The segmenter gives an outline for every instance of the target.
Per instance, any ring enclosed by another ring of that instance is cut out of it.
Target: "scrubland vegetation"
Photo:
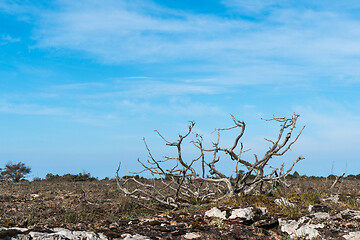
[[[216,201],[191,201],[188,206],[178,209],[170,209],[156,201],[139,201],[124,194],[118,187],[115,179],[107,179],[99,180],[88,173],[58,175],[48,174],[44,179],[34,178],[32,182],[24,179],[17,182],[12,180],[4,180],[0,182],[0,225],[4,227],[24,227],[34,229],[47,229],[55,227],[61,227],[72,230],[81,230],[101,232],[112,238],[120,237],[124,232],[139,233],[148,236],[161,236],[165,233],[175,238],[175,233],[180,234],[190,230],[212,235],[206,239],[220,239],[215,236],[222,236],[226,233],[234,235],[234,231],[229,226],[234,222],[215,220],[210,222],[202,217],[193,216],[203,216],[204,212],[214,207],[244,208],[251,207],[265,207],[273,217],[289,219],[297,219],[309,213],[308,205],[320,205],[326,208],[328,212],[335,213],[347,209],[360,210],[360,175],[349,175],[339,180],[334,188],[330,188],[339,176],[331,175],[325,177],[303,176],[295,172],[287,175],[283,182],[287,184],[277,187],[274,191],[261,193],[247,194],[239,194]],[[235,231],[243,233],[244,238],[229,237],[225,239],[269,239],[269,233],[287,237],[283,233],[279,233],[279,228],[274,227],[264,232],[255,227],[245,225]],[[133,176],[123,176],[124,180],[133,178],[145,185],[155,183],[159,186],[167,182],[171,183],[171,179],[147,179],[135,175]],[[141,224],[148,219],[152,219],[157,216],[165,216],[170,219],[169,223],[172,228],[162,229],[156,223],[165,224],[164,219],[146,227]],[[283,206],[275,204],[275,199],[286,198],[296,205],[296,207]],[[127,189],[136,189],[138,185],[128,181]],[[339,197],[337,202],[323,200],[334,196]],[[255,179],[254,174],[249,179]]]
[[[115,179],[105,180],[98,180],[88,175],[81,174],[75,175],[68,174],[63,176],[48,175],[46,179],[16,182],[2,181],[0,185],[1,189],[0,200],[0,221],[3,226],[63,226],[71,228],[90,229],[107,229],[114,225],[122,224],[123,220],[135,219],[146,216],[163,212],[170,213],[195,212],[215,206],[247,206],[266,207],[271,214],[290,217],[298,217],[308,212],[307,208],[310,204],[314,205],[333,194],[339,194],[340,199],[339,203],[331,203],[331,207],[335,210],[349,209],[360,209],[360,175],[345,177],[335,188],[330,191],[334,176],[324,177],[309,177],[293,175],[289,175],[287,179],[288,187],[279,188],[271,194],[242,195],[224,199],[217,202],[199,203],[194,202],[190,207],[174,210],[165,210],[156,201],[144,204],[127,197],[117,188]],[[274,199],[284,197],[297,204],[296,208],[281,207],[274,204]],[[153,180],[139,179],[145,183]]]

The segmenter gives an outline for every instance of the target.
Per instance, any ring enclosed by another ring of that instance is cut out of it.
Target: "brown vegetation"
[[[308,178],[300,177],[286,180],[291,188],[278,188],[272,195],[266,194],[234,196],[217,202],[202,204],[196,204],[180,210],[171,210],[159,211],[156,201],[146,206],[125,196],[116,186],[115,180],[88,181],[71,182],[67,181],[48,181],[44,180],[31,182],[23,181],[18,183],[8,182],[0,182],[0,225],[7,226],[37,227],[41,228],[54,227],[63,227],[76,230],[89,230],[103,232],[110,236],[119,236],[125,232],[141,233],[148,236],[165,234],[160,226],[137,227],[135,223],[139,222],[141,219],[152,218],[159,215],[172,216],[173,224],[178,224],[173,228],[186,233],[188,228],[198,231],[212,231],[211,234],[220,234],[215,231],[226,232],[220,223],[216,226],[209,226],[199,218],[191,217],[197,214],[202,214],[213,206],[246,207],[251,206],[267,208],[271,215],[295,218],[308,213],[308,205],[320,203],[321,199],[339,193],[339,203],[329,202],[325,204],[334,211],[346,209],[360,209],[360,180],[345,179],[330,191],[333,181],[325,178]],[[296,204],[297,208],[288,208],[274,204],[274,200],[280,197],[287,198]],[[268,231],[277,232],[276,228]],[[135,224],[129,226],[129,221]],[[138,181],[150,181],[142,179]]]

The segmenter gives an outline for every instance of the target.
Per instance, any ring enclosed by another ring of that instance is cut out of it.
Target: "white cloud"
[[[85,83],[80,83],[68,84],[58,85],[52,86],[53,89],[58,90],[76,90],[92,88],[96,88],[104,86],[106,84],[99,82],[87,82]]]
[[[152,97],[165,96],[188,95],[217,94],[222,93],[227,90],[219,86],[213,85],[184,84],[186,83],[169,83],[154,82],[148,83],[138,84],[131,89],[125,92],[130,95],[141,97]]]
[[[230,8],[235,8],[235,10],[243,12],[258,13],[272,6],[277,2],[275,1],[268,1],[254,0],[250,1],[242,0],[222,0],[221,3]],[[278,3],[281,1],[277,1]]]
[[[181,116],[191,117],[208,116],[222,115],[223,116],[227,114],[218,106],[211,104],[202,103],[194,101],[183,99],[174,98],[170,101],[156,104],[156,103],[146,101],[142,101],[124,100],[116,103],[118,109],[125,109],[125,112],[134,112],[144,114],[148,116],[151,115],[167,115],[168,117]]]
[[[0,38],[0,45],[5,45],[9,43],[14,43],[19,42],[22,40],[19,38],[15,38],[9,35],[2,35]]]
[[[32,4],[11,4],[7,2],[0,5],[4,9],[14,9],[17,14],[33,12],[34,24],[34,38],[37,42],[36,47],[49,50],[75,51],[89,58],[93,58],[102,63],[115,64],[155,63],[159,66],[165,63],[170,67],[164,71],[207,73],[209,77],[216,78],[223,84],[256,84],[313,81],[323,78],[339,81],[350,78],[352,82],[358,82],[360,78],[359,68],[360,62],[360,21],[345,3],[314,3],[309,1],[305,3],[282,1],[262,1],[226,0],[220,1],[231,11],[240,11],[231,17],[190,13],[184,11],[166,8],[149,1],[106,0],[101,2],[92,0],[80,1],[59,0],[52,8],[46,8]],[[243,11],[250,14],[251,18],[243,18]],[[352,2],[353,6],[358,7],[358,3]]]
[[[1,38],[1,40],[7,42],[12,43],[21,41],[21,39],[19,38],[15,38],[9,35],[2,35]]]
[[[141,76],[134,76],[132,77],[126,77],[122,79],[151,79],[151,77]],[[117,80],[119,82],[122,80]]]
[[[68,115],[68,112],[64,109],[60,108],[50,107],[34,104],[11,103],[4,101],[0,101],[0,113],[10,114],[31,115],[42,115],[53,116]]]
[[[54,117],[62,121],[66,121],[82,123],[87,125],[94,126],[108,126],[117,123],[121,122],[122,119],[115,113],[107,112],[102,111],[98,109],[85,109],[83,108],[79,109],[75,108],[78,106],[64,107],[55,107],[50,104],[20,103],[16,103],[2,100],[0,103],[0,114],[11,115],[21,115],[46,117]]]
[[[75,98],[79,98],[84,100],[89,99],[119,99],[130,98],[149,99],[167,96],[203,95],[209,95],[220,94],[231,91],[220,84],[200,80],[200,82],[189,80],[176,81],[172,80],[171,81],[161,80],[148,80],[151,78],[131,78],[130,81],[122,80],[115,80],[108,83],[102,82],[82,83],[78,83],[62,85],[54,85],[46,90],[50,92],[54,91],[54,93],[59,94],[60,89],[62,93]],[[84,92],[75,91],[84,89],[88,90]]]
[[[233,11],[237,11],[250,14],[259,13],[266,11],[270,11],[276,9],[287,9],[291,8],[304,9],[321,9],[325,11],[352,11],[360,9],[360,4],[357,0],[353,0],[335,1],[337,0],[319,1],[305,0],[301,1],[293,0],[265,0],[267,1],[259,0],[254,0],[250,1],[244,0],[221,0],[221,3],[228,7]]]
[[[40,48],[60,48],[79,51],[104,63],[115,64],[126,62],[156,62],[186,60],[194,60],[198,61],[191,69],[204,66],[204,71],[214,71],[218,75],[231,75],[233,83],[258,83],[259,79],[268,82],[276,82],[289,77],[299,81],[316,79],[319,75],[329,77],[334,76],[340,78],[346,73],[355,79],[360,76],[358,71],[360,50],[360,30],[360,21],[348,15],[319,8],[315,10],[299,8],[273,8],[263,20],[250,21],[239,18],[229,19],[211,15],[199,15],[163,8],[150,2],[138,1],[132,3],[128,1],[104,1],[100,2],[90,1],[77,2],[71,1],[59,1],[59,8],[53,12],[43,12],[35,29],[35,38]],[[246,3],[246,8],[262,8],[275,3],[259,6],[260,2]],[[242,76],[246,77],[246,81],[235,80]],[[243,4],[243,1],[231,1],[235,4]]]

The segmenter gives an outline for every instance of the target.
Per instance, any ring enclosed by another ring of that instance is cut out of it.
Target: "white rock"
[[[106,240],[108,239],[105,234],[92,232],[82,231],[76,231],[72,232],[74,236],[80,239],[97,240]]]
[[[205,216],[210,217],[215,217],[223,219],[226,219],[226,211],[222,211],[216,207],[214,207],[208,211],[205,212]]]
[[[288,199],[281,197],[283,198],[277,199],[274,200],[274,201],[276,205],[290,207],[295,207],[297,206],[293,203],[291,203]]]
[[[319,231],[318,232],[315,228],[315,226],[309,225],[304,225],[297,229],[295,233],[295,236],[307,239],[315,239],[319,237],[320,236]]]
[[[323,224],[305,224],[301,226],[300,225],[301,223],[297,221],[293,220],[285,220],[279,219],[279,224],[281,228],[281,231],[286,233],[290,235],[291,237],[296,238],[315,239],[321,236],[317,228],[323,228],[326,226]]]
[[[70,230],[62,228],[54,228],[53,231],[56,232],[52,234],[54,235],[58,235],[65,238],[72,239],[76,239],[78,238],[74,238],[74,236]]]
[[[29,195],[33,198],[36,198],[40,196],[39,194],[31,194]]]
[[[293,220],[286,220],[278,219],[279,223],[280,228],[281,226],[281,231],[286,233],[290,235],[290,236],[294,236],[299,226],[299,223],[297,221]]]
[[[33,239],[46,240],[61,240],[65,239],[82,240],[108,240],[108,239],[104,234],[100,233],[89,232],[83,231],[71,231],[66,229],[60,228],[56,228],[52,229],[55,233],[48,233],[30,232],[29,234]]]
[[[21,232],[25,232],[29,230],[26,228],[15,227],[11,227],[11,228],[8,229],[11,230],[16,230]]]
[[[29,235],[32,239],[43,240],[66,240],[70,239],[63,236],[53,233],[49,234],[47,233],[31,232],[30,231]]]
[[[244,208],[236,209],[232,210],[232,212],[229,218],[230,219],[234,219],[238,218],[248,220],[253,220],[254,216],[252,209],[252,207],[247,207],[249,208]]]
[[[319,212],[311,214],[316,218],[319,219],[325,219],[330,218],[330,214],[325,212]]]
[[[197,233],[186,233],[184,236],[185,239],[196,239],[201,237],[202,236]]]
[[[137,234],[133,235],[129,234],[123,234],[122,237],[124,237],[124,240],[151,240],[151,239],[145,236],[144,236]]]
[[[360,231],[356,232],[351,232],[347,235],[344,235],[343,238],[345,238],[347,240],[359,240],[360,238]]]

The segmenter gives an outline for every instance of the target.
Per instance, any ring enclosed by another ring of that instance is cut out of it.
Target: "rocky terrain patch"
[[[103,229],[99,232],[81,231],[72,231],[63,228],[33,229],[14,227],[10,228],[0,227],[0,239],[9,239],[28,240],[32,239],[47,240],[59,240],[74,239],[78,240],[135,239],[234,239],[330,239],[338,239],[353,240],[360,239],[360,211],[347,209],[339,212],[334,211],[326,205],[311,205],[309,208],[309,214],[297,219],[282,218],[270,215],[266,208],[249,207],[245,208],[214,207],[207,211],[201,214],[182,214],[178,215],[164,214],[155,217],[125,221],[120,225],[112,227],[108,229]],[[282,198],[282,202],[286,201]]]
[[[117,190],[116,183],[112,180],[103,181],[69,182],[62,181],[56,182],[47,181],[12,183],[0,182],[0,239],[135,239],[277,239],[281,240],[300,239],[359,239],[360,226],[360,185],[358,180],[345,181],[334,194],[334,190],[329,191],[332,181],[305,179],[289,181],[291,188],[281,189],[273,195],[265,194],[257,194],[242,196],[237,196],[214,203],[196,203],[188,208],[172,210],[161,209],[155,204],[131,200]]]

